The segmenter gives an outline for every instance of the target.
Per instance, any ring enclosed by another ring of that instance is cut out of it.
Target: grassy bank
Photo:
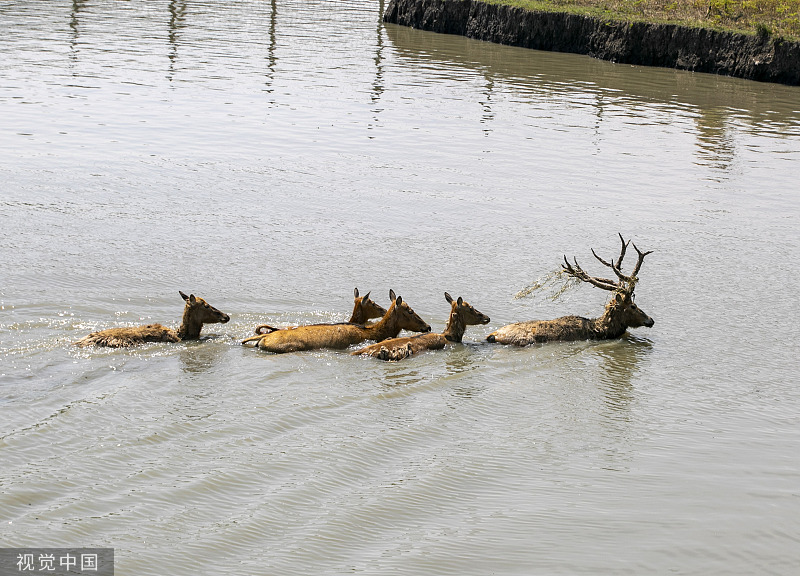
[[[721,29],[762,35],[766,34],[796,41],[800,39],[800,0],[482,0],[488,3],[511,5],[533,10],[568,12],[614,20],[683,24],[688,26]]]

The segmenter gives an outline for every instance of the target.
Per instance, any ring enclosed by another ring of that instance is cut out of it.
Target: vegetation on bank
[[[518,6],[530,10],[577,13],[612,20],[668,23],[761,35],[769,35],[796,41],[800,40],[800,0],[482,0],[488,3]]]

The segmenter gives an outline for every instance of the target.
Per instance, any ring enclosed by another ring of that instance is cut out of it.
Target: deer
[[[301,326],[288,330],[277,330],[261,335],[252,336],[242,341],[242,345],[255,340],[255,346],[262,350],[277,353],[304,351],[324,348],[343,349],[367,340],[379,341],[395,337],[404,329],[417,332],[429,332],[431,327],[415,313],[411,307],[391,290],[389,294],[391,302],[389,309],[379,321],[371,325],[363,325],[346,323],[336,324],[321,324]]]
[[[359,294],[357,286],[354,290],[354,307],[348,323],[366,325],[370,319],[382,318],[386,314],[387,310],[370,299],[371,292],[367,292],[362,298]]]
[[[426,350],[439,350],[451,343],[461,343],[467,325],[486,324],[490,322],[490,318],[459,297],[456,301],[446,291],[444,295],[451,308],[450,314],[445,329],[442,333],[430,333],[409,337],[388,339],[357,350],[350,354],[357,356],[369,356],[388,361],[398,361]]]
[[[596,254],[593,248],[592,253],[597,260],[615,273],[616,280],[599,277],[589,276],[580,266],[575,258],[571,264],[565,255],[561,270],[571,277],[601,289],[612,292],[611,298],[605,307],[604,313],[598,318],[585,318],[577,316],[567,316],[551,320],[538,320],[509,324],[489,334],[486,339],[491,343],[512,344],[518,346],[555,341],[596,340],[614,339],[622,336],[629,328],[646,327],[651,328],[655,321],[634,303],[634,290],[638,281],[638,274],[645,257],[653,251],[642,252],[633,244],[638,255],[638,259],[631,273],[627,275],[622,273],[622,266],[626,251],[631,242],[626,240],[619,234],[622,245],[618,258],[614,261],[608,262]]]
[[[112,328],[91,333],[73,344],[81,347],[98,346],[116,348],[132,346],[148,342],[170,342],[175,343],[187,340],[198,340],[204,324],[213,323],[227,323],[230,319],[229,315],[224,313],[208,304],[205,300],[192,294],[188,296],[184,292],[178,291],[185,302],[184,310],[181,324],[177,331],[159,324],[155,324],[133,327]]]
[[[370,291],[361,298],[357,286],[354,290],[354,307],[350,318],[347,323],[351,323],[365,325],[370,319],[379,318],[386,314],[387,310],[370,299]],[[261,324],[255,328],[254,332],[256,336],[266,334],[281,329],[293,329],[298,326],[291,326],[280,328],[276,328],[267,324]]]

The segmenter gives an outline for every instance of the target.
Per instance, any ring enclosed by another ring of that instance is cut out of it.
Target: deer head
[[[444,292],[445,298],[451,306],[451,310],[447,325],[443,334],[447,340],[455,342],[461,342],[466,326],[471,325],[486,324],[490,322],[490,318],[476,309],[460,297],[455,301],[448,292]]]
[[[393,290],[390,290],[390,299],[392,302],[387,316],[393,312],[398,326],[403,329],[415,332],[431,332],[431,326],[421,319],[407,303],[403,301],[402,297],[396,296]]]
[[[654,320],[650,317],[634,303],[634,292],[638,279],[638,274],[644,259],[651,251],[643,252],[638,249],[635,244],[632,244],[638,255],[637,261],[631,273],[627,275],[622,272],[622,266],[626,251],[631,242],[626,242],[620,233],[621,247],[620,253],[616,261],[608,262],[602,258],[592,249],[592,253],[597,260],[607,267],[611,268],[618,280],[590,276],[582,269],[574,257],[572,265],[564,255],[563,270],[570,276],[597,287],[614,293],[612,299],[607,306],[607,312],[611,313],[627,327],[654,326]]]
[[[192,323],[197,323],[201,324],[210,323],[227,323],[230,319],[229,315],[224,313],[210,305],[202,298],[196,297],[192,294],[188,296],[180,290],[179,293],[186,302],[186,306],[184,314],[185,319],[187,315],[191,318]]]
[[[475,325],[486,324],[490,322],[490,318],[476,309],[461,297],[455,300],[446,292],[444,293],[446,301],[451,304],[451,314],[458,314],[464,325]]]
[[[370,299],[370,291],[362,297],[359,294],[358,288],[354,288],[354,309],[350,321],[356,323],[362,324],[370,319],[383,317],[388,311]]]

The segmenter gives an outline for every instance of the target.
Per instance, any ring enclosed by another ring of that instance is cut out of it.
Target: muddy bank
[[[535,49],[582,54],[621,63],[666,67],[731,76],[760,81],[800,85],[800,44],[766,36],[761,37],[667,24],[612,22],[573,14],[529,11],[514,7],[488,4],[475,0],[391,0],[383,17],[386,22],[442,33],[457,34],[480,40]]]

